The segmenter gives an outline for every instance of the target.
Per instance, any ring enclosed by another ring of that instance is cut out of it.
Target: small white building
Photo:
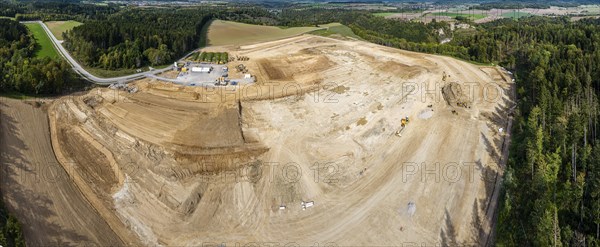
[[[202,73],[210,73],[212,71],[212,67],[204,66],[200,66],[202,67],[193,67],[191,68],[191,72]]]

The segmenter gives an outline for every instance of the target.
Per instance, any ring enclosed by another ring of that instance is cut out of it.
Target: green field
[[[214,46],[227,45],[242,45],[277,40],[295,36],[305,33],[320,29],[317,27],[301,27],[283,28],[272,26],[253,25],[235,22],[219,20],[213,21],[208,29],[207,37],[208,41],[208,45]]]
[[[125,76],[137,73],[137,69],[125,68],[127,69],[109,70],[105,69],[86,66],[82,65],[85,70],[86,70],[93,75],[99,77],[105,78],[116,77]],[[173,64],[169,63],[165,65],[153,66],[154,69],[163,69]],[[141,69],[143,73],[149,71],[147,66],[144,67],[138,69]]]
[[[437,13],[432,13],[429,15],[434,16],[446,16],[454,18],[459,17],[459,16],[462,17],[468,18],[472,20],[476,20],[481,19],[486,17],[486,15],[484,14],[480,14],[474,13],[476,14],[462,13],[458,13],[444,12],[441,12]]]
[[[35,39],[39,49],[35,52],[37,57],[49,57],[55,59],[61,58],[58,53],[52,43],[52,42],[40,24],[36,23],[25,23],[27,27],[33,35]]]
[[[312,32],[309,33],[311,34],[318,35],[328,37],[334,35],[339,35],[343,37],[349,37],[358,39],[362,39],[354,33],[348,26],[343,25],[339,23],[332,23],[330,24],[322,25],[319,27],[326,27],[327,29],[316,30]]]
[[[116,77],[125,76],[133,74],[135,74],[137,69],[131,69],[127,68],[127,69],[112,70],[108,70],[100,68],[96,68],[82,65],[84,68],[86,70],[93,75],[104,78]],[[146,67],[143,71],[147,71]]]
[[[532,16],[532,14],[526,12],[512,11],[511,12],[503,13],[502,16],[506,18],[511,18],[516,19],[524,17]]]
[[[50,21],[45,23],[48,27],[52,33],[58,40],[64,40],[63,33],[72,29],[77,26],[82,25],[82,23],[75,21]]]
[[[395,14],[399,14],[398,13],[390,12],[384,12],[380,13],[374,13],[373,15],[381,17],[385,17],[390,16]]]
[[[0,97],[4,97],[9,98],[23,100],[35,98],[37,96],[35,95],[31,95],[13,91],[9,91],[11,92],[2,92],[0,93]],[[38,98],[40,96],[38,95],[37,95]],[[0,102],[2,101],[0,98]]]

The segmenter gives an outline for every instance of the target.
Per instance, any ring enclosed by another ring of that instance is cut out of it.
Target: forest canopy
[[[213,19],[222,19],[238,21],[254,24],[275,24],[272,14],[263,8],[249,7],[181,7],[173,7],[169,8],[127,8],[115,14],[108,15],[106,19],[92,20],[85,21],[85,25],[76,27],[65,35],[65,45],[79,61],[88,66],[107,69],[136,68],[148,65],[161,65],[168,64],[195,49],[204,45],[206,41],[205,33],[208,23]]]
[[[86,65],[108,69],[129,68],[138,68],[145,65],[160,65],[170,63],[175,58],[181,57],[187,52],[200,46],[203,38],[202,32],[204,27],[212,17],[209,9],[154,9],[138,9],[126,10],[110,16],[105,20],[92,20],[66,33],[65,38],[65,45],[79,61]]]
[[[46,58],[35,58],[35,51],[39,48],[34,39],[28,32],[27,28],[23,24],[7,19],[0,19],[0,73],[4,76],[0,78],[0,92],[16,91],[19,92],[37,94],[51,94],[60,93],[79,84],[79,80],[74,76],[69,64],[63,61]]]

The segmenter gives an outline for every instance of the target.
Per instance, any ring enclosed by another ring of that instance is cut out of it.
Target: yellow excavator
[[[407,115],[406,117],[401,119],[401,127],[400,129],[396,131],[395,135],[399,137],[401,137],[401,133],[402,133],[406,126],[409,122],[409,118]]]

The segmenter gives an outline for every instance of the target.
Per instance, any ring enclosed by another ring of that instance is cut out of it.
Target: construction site
[[[181,85],[190,86],[201,86],[205,87],[222,86],[235,86],[239,84],[245,85],[256,82],[256,79],[245,66],[243,62],[250,59],[244,56],[236,56],[229,57],[229,53],[209,52],[201,51],[193,53],[185,59],[180,62],[175,62],[173,67],[174,71],[164,73],[153,77],[159,80],[166,81]],[[228,66],[233,66],[234,69],[230,70]]]
[[[491,237],[509,133],[510,111],[513,105],[514,83],[507,72],[498,67],[476,65],[446,57],[404,51],[356,40],[341,40],[305,34],[281,40],[238,46],[218,46],[210,49],[229,53],[226,64],[190,61],[168,77],[164,75],[130,82],[127,90],[116,88],[96,88],[81,95],[57,98],[37,106],[7,100],[3,104],[28,110],[8,111],[2,106],[4,114],[33,114],[37,118],[49,117],[44,126],[27,126],[35,123],[2,123],[2,133],[13,132],[2,145],[12,146],[16,157],[25,150],[39,150],[45,155],[29,156],[27,164],[42,162],[47,157],[56,157],[56,162],[67,174],[58,181],[74,188],[75,196],[71,218],[85,217],[89,213],[94,230],[87,232],[80,222],[63,221],[67,216],[51,216],[51,225],[71,229],[74,234],[51,240],[41,233],[31,243],[66,244],[96,243],[105,236],[107,245],[187,246],[242,245],[253,243],[275,243],[305,246],[396,246],[414,243],[418,245],[484,245]],[[41,147],[27,148],[28,129],[37,129],[47,140]],[[16,192],[7,192],[7,206],[28,208],[26,200]],[[200,81],[223,87],[195,87]],[[25,211],[21,216],[26,219],[39,219]],[[26,236],[35,236],[34,229],[25,231]],[[61,196],[41,191],[49,198]],[[17,179],[16,173],[7,173],[8,178]]]

